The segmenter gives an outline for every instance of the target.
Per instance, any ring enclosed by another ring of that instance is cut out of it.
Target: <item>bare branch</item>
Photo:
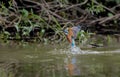
[[[116,14],[116,15],[108,17],[103,20],[98,23],[101,24],[102,24],[110,20],[118,19],[120,16],[120,14]]]
[[[116,13],[111,9],[110,9],[107,7],[99,3],[95,0],[93,0],[95,4],[100,5],[107,10],[114,14]]]
[[[65,10],[66,10],[77,7],[77,6],[81,6],[87,3],[88,1],[89,0],[85,0],[85,1],[79,4],[72,5],[66,8]]]
[[[120,14],[117,14],[113,16],[100,18],[96,20],[91,21],[89,24],[93,24],[99,22],[99,24],[102,24],[106,22],[111,20],[118,19],[120,16]]]

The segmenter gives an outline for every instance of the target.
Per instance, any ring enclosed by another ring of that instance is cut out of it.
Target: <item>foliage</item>
[[[34,38],[34,41],[44,42],[45,43],[49,43],[49,41],[56,42],[64,41],[65,40],[65,36],[63,30],[67,23],[71,22],[71,24],[77,24],[81,23],[82,22],[88,25],[85,26],[86,27],[89,25],[94,26],[95,26],[94,24],[101,22],[102,22],[105,20],[107,21],[103,24],[106,25],[109,23],[109,19],[111,22],[111,20],[115,22],[111,24],[113,25],[117,25],[118,23],[117,18],[115,16],[115,12],[118,10],[113,10],[109,8],[107,8],[112,6],[109,5],[108,7],[106,6],[110,2],[112,1],[116,3],[116,6],[113,7],[114,9],[120,2],[119,0],[108,0],[104,1],[98,0],[75,0],[77,1],[71,0],[44,0],[39,3],[37,3],[33,1],[28,1],[28,3],[32,3],[30,4],[26,4],[27,2],[25,2],[24,4],[24,0],[23,1],[23,2],[18,4],[21,4],[18,6],[17,0],[14,2],[10,0],[7,5],[7,7],[5,2],[0,1],[0,13],[3,20],[2,21],[3,32],[1,35],[2,38],[6,38],[3,40],[8,40],[6,39],[11,38],[12,34],[8,31],[4,30],[8,27],[15,27],[16,29],[15,34],[13,38],[18,39],[23,39],[21,40]],[[89,38],[90,34],[87,30],[85,32],[84,29],[80,32],[79,31],[78,38],[80,43],[84,43]],[[104,20],[98,19],[104,17],[104,13],[106,14],[106,18],[102,19]],[[35,28],[38,28],[37,32],[35,32]],[[31,33],[33,33],[33,35],[31,38]],[[116,19],[112,19],[112,17],[115,18],[116,18]],[[92,25],[91,22],[94,22]],[[111,19],[109,18],[110,16],[111,18]],[[1,23],[1,18],[0,21]],[[50,36],[45,36],[48,35]],[[102,23],[101,25],[103,25]],[[74,26],[76,25],[72,25]],[[96,31],[95,29],[94,31]],[[104,2],[106,3],[103,3]],[[97,16],[98,15],[100,16]],[[84,17],[85,16],[87,17]]]
[[[95,2],[92,2],[95,0],[91,0],[91,2],[89,3],[87,3],[87,7],[86,10],[87,10],[93,15],[97,14],[104,11],[104,7],[103,9],[102,4],[97,5],[93,3]]]
[[[86,31],[82,30],[78,33],[78,37],[77,37],[79,40],[79,44],[83,44],[83,45],[87,42],[90,37],[90,33],[88,32],[84,32]]]

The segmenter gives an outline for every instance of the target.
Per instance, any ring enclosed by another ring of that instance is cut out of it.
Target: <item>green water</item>
[[[108,48],[101,48],[100,47],[101,51],[93,48],[88,52],[93,52],[95,51],[100,52],[108,52],[106,53],[101,53],[95,54],[97,53],[86,54],[88,53],[82,54],[75,54],[77,55],[62,53],[64,54],[58,54],[63,52],[64,51],[68,52],[70,51],[64,48],[65,46],[60,45],[62,46],[44,45],[31,45],[27,46],[6,46],[8,47],[4,46],[0,47],[0,77],[120,77],[120,58],[119,49],[116,50],[112,49],[111,50],[112,51],[107,51],[107,49]],[[111,49],[109,47],[108,50],[110,50]],[[84,49],[83,51],[88,51]],[[108,53],[111,52],[113,53]],[[105,51],[103,50],[105,49]],[[55,53],[57,54],[54,54]]]

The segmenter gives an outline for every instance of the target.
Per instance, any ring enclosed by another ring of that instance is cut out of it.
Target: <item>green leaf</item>
[[[110,17],[114,15],[112,13],[108,13],[109,18]]]
[[[17,31],[18,33],[19,31],[19,27],[17,22],[15,25],[15,27]]]
[[[7,31],[4,31],[4,34],[9,35],[11,34]]]
[[[57,29],[61,29],[61,27],[57,20],[53,15],[52,17],[57,26]]]
[[[28,17],[29,13],[26,9],[23,9],[19,11],[21,12],[23,16]]]

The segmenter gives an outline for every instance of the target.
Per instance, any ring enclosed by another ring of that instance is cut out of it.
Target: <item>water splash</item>
[[[81,49],[79,47],[75,46],[76,47],[71,47],[70,50],[72,54],[82,54],[83,53]]]

